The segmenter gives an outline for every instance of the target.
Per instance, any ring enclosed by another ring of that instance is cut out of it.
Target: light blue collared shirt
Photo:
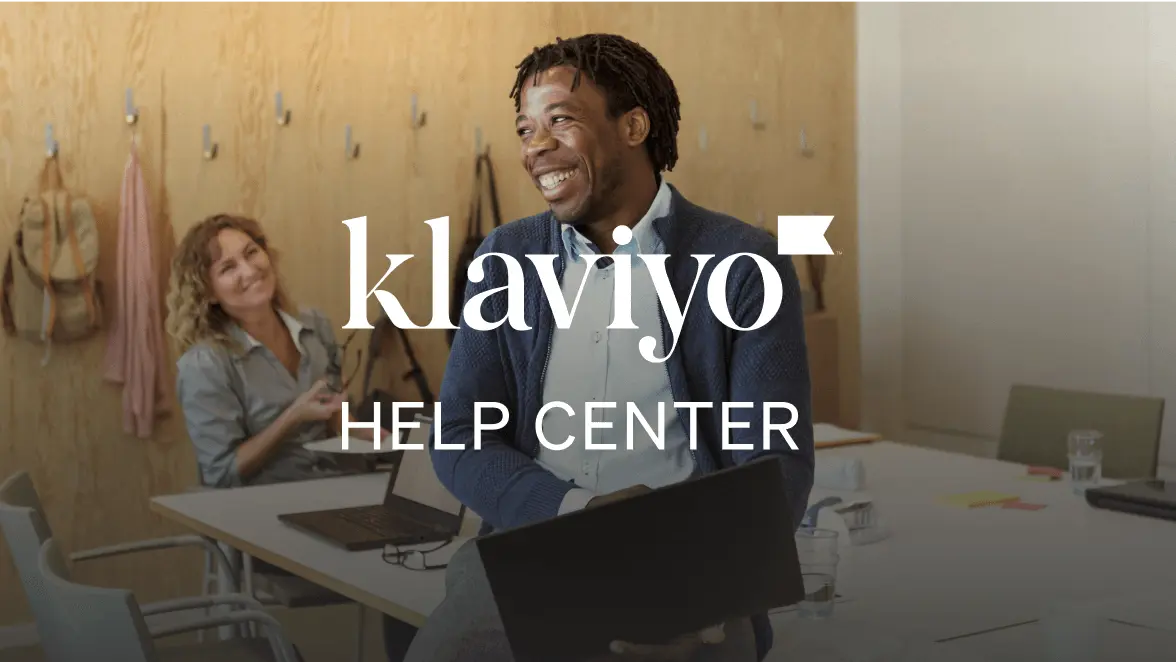
[[[649,210],[633,228],[633,237],[627,245],[619,246],[613,255],[628,254],[632,268],[632,320],[637,329],[608,329],[615,316],[615,263],[599,258],[593,266],[584,257],[601,251],[571,225],[561,225],[566,268],[561,287],[569,311],[573,312],[571,329],[555,328],[543,395],[545,404],[555,401],[566,403],[575,413],[556,407],[547,409],[540,429],[548,445],[562,446],[570,435],[575,440],[563,450],[554,450],[541,443],[537,462],[558,477],[576,484],[561,503],[560,514],[583,508],[590,498],[640,484],[655,488],[687,479],[695,468],[688,437],[674,404],[666,366],[644,360],[637,347],[641,338],[651,336],[657,340],[654,356],[664,355],[657,295],[650,274],[639,254],[664,254],[664,245],[653,227],[654,220],[670,213],[671,192],[664,178]],[[595,402],[615,403],[615,407],[596,409],[592,420],[612,426],[592,429],[592,444],[614,446],[616,450],[598,450],[585,448],[585,405]],[[659,430],[659,404],[664,412],[664,450],[657,448],[646,426],[656,434]],[[629,414],[630,403],[641,412],[641,419]],[[582,282],[584,286],[576,309],[572,309]],[[627,436],[631,431],[633,443],[630,451]]]

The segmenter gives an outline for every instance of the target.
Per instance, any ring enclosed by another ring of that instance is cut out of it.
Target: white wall
[[[1010,384],[1020,382],[1081,389],[1165,396],[1168,403],[1161,463],[1176,464],[1176,14],[1173,5],[1117,4],[863,4],[858,4],[858,130],[864,425],[906,439],[993,450]]]

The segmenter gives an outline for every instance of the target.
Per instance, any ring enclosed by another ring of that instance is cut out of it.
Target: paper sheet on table
[[[1146,593],[1142,594],[1113,598],[1106,601],[1101,610],[1103,616],[1135,625],[1173,633],[1176,633],[1176,596],[1163,593]]]
[[[867,443],[880,440],[880,435],[841,428],[827,423],[815,423],[814,428],[814,442],[816,448],[827,448],[847,445]]]

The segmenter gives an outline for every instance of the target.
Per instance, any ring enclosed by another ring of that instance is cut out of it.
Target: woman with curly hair
[[[295,310],[282,285],[276,254],[256,220],[221,213],[205,219],[187,232],[173,261],[168,298],[168,331],[182,354],[178,361],[177,394],[196,453],[202,484],[212,487],[231,487],[317,478],[350,473],[334,457],[304,449],[303,444],[342,433],[342,403],[345,397],[337,378],[341,359],[331,323],[318,309]],[[371,437],[369,431],[357,430],[349,434]]]

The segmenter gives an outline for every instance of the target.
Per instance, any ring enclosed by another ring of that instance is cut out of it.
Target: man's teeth
[[[554,188],[565,180],[574,176],[577,170],[570,170],[548,173],[540,177],[539,180],[542,187],[549,190]]]

